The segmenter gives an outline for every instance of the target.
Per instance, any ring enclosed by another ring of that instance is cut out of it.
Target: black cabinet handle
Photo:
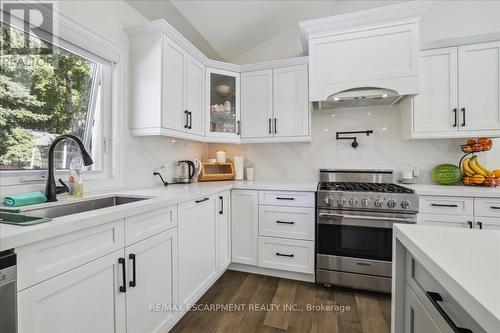
[[[442,302],[443,300],[440,294],[436,292],[426,292],[426,294],[430,301],[437,310],[439,313],[452,329],[454,333],[473,333],[470,329],[459,327],[454,323],[439,304],[438,302]]]
[[[458,125],[458,115],[457,108],[455,108],[453,109],[454,115],[454,122],[453,127],[457,127]]]
[[[189,124],[188,129],[192,129],[192,112],[188,112],[189,118]]]
[[[295,198],[291,197],[293,198],[287,197],[276,197],[277,200],[295,200]]]
[[[189,112],[188,110],[184,110],[185,116],[185,121],[184,128],[187,128],[185,129],[189,128],[189,124],[188,126],[189,120]]]
[[[464,106],[462,109],[461,107],[461,111],[463,114],[462,122],[461,126],[466,126],[466,110]]]
[[[292,225],[296,223],[292,221],[278,221],[280,220],[276,221],[276,223],[281,224],[287,224]]]
[[[132,260],[132,279],[129,283],[129,286],[132,287],[136,287],[136,255],[134,254],[129,254],[129,259]]]
[[[477,224],[479,228],[479,229],[483,229],[483,223],[481,222],[477,222]]]
[[[237,122],[237,133],[235,134],[240,135],[241,131],[241,124],[239,120]]]
[[[223,196],[219,196],[220,203],[220,207],[219,214],[222,215],[223,213],[223,204],[224,206]]]
[[[277,118],[274,118],[274,133],[277,134]]]
[[[490,207],[491,209],[500,210],[500,207],[498,206],[492,206]]]
[[[470,229],[474,228],[473,227],[473,222],[471,221],[467,221],[467,225],[468,224]]]
[[[125,291],[126,293],[126,273],[125,262],[125,258],[119,258],[118,261],[119,264],[122,265],[122,276],[123,284],[119,287],[119,291],[124,293]]]
[[[277,256],[290,257],[290,258],[294,257],[294,254],[284,254],[277,252],[276,254]]]
[[[195,203],[199,203],[204,202],[209,200],[209,198],[203,198],[205,199],[196,200]]]
[[[268,133],[271,134],[272,134],[272,120],[273,119],[269,118],[268,127]]]
[[[438,207],[445,207],[454,208],[458,208],[458,205],[454,204],[439,204],[431,203],[431,206]]]

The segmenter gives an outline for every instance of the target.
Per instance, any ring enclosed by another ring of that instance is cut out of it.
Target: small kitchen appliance
[[[175,183],[182,184],[186,184],[196,182],[198,176],[201,170],[201,162],[196,159],[192,160],[184,160],[178,161],[177,166],[177,175],[175,179]]]
[[[413,190],[393,183],[393,170],[333,170],[321,169],[317,195],[316,282],[327,286],[334,285],[390,293],[391,289],[392,253],[392,231],[394,223],[415,223],[419,205],[418,196]]]

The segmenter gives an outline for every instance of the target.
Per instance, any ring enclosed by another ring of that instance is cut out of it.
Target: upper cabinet
[[[410,124],[411,129],[407,135],[411,138],[449,138],[489,136],[493,137],[500,136],[500,42],[486,42],[420,51],[421,81],[421,93],[415,98],[411,107],[404,111],[410,116],[403,118],[405,128]]]
[[[205,67],[203,63],[197,59],[173,40],[162,32],[153,32],[131,38],[131,83],[131,123],[132,133],[136,135],[163,135],[195,140],[200,140],[204,134],[204,93]]]
[[[239,73],[211,68],[207,68],[206,73],[206,103],[207,107],[206,128],[207,137],[209,140],[213,138],[218,142],[225,141],[231,142],[239,140],[240,124],[240,77]]]
[[[242,73],[241,80],[241,142],[287,142],[310,141],[311,137],[310,130],[310,110],[308,94],[308,64],[298,64],[300,65],[287,66],[261,70],[250,71]]]
[[[157,20],[135,28],[128,29],[131,45],[130,127],[133,135],[141,136],[150,135],[159,135],[205,142],[235,143],[254,142],[295,142],[310,141],[310,118],[308,94],[308,57],[301,57],[248,65],[238,65],[210,60],[181,35],[164,20]],[[240,113],[241,102],[244,106]]]

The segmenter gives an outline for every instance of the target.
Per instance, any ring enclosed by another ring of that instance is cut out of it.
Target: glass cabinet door
[[[210,69],[207,76],[208,84],[208,101],[209,113],[208,134],[215,136],[235,136],[239,135],[239,74],[225,71]]]

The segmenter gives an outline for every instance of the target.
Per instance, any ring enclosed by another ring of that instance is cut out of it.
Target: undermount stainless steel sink
[[[6,209],[6,211],[21,213],[27,216],[38,216],[46,218],[55,218],[99,209],[121,205],[148,199],[147,197],[136,197],[114,196],[107,197],[82,201],[63,203],[59,205],[45,207],[32,209],[25,207],[14,209]]]

